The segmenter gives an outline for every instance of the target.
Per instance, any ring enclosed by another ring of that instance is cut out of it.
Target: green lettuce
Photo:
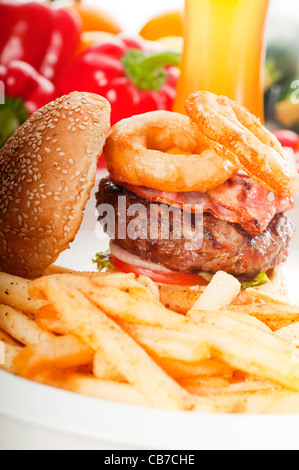
[[[108,251],[104,252],[97,253],[95,259],[91,261],[96,264],[99,271],[103,271],[105,269],[114,269],[114,268],[110,260],[110,252]]]
[[[268,276],[267,276],[266,272],[262,272],[258,274],[258,276],[250,282],[243,282],[242,285],[242,289],[244,290],[250,287],[255,287],[263,285],[271,282]]]

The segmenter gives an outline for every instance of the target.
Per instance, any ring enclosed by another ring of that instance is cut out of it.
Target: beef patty
[[[140,257],[145,260],[162,265],[171,270],[189,273],[201,271],[215,273],[220,270],[238,276],[245,274],[251,276],[263,271],[267,271],[279,265],[287,259],[290,240],[293,236],[295,231],[293,223],[283,214],[277,214],[263,233],[257,233],[249,232],[240,225],[222,221],[209,214],[203,214],[203,242],[200,249],[186,249],[186,244],[191,241],[185,237],[183,232],[178,236],[173,216],[169,220],[169,239],[163,239],[162,235],[153,240],[149,235],[150,214],[151,206],[162,207],[162,211],[170,206],[152,203],[113,183],[108,178],[101,181],[97,199],[98,205],[109,204],[115,209],[115,233],[113,233],[111,220],[107,227],[106,223],[113,215],[101,214],[99,218],[108,234],[119,246],[131,253]],[[128,209],[134,204],[140,204],[145,208],[141,215],[128,216]],[[135,237],[120,233],[120,226],[127,227],[134,219]],[[119,196],[123,197],[121,203],[126,209],[118,214],[120,201]],[[159,219],[159,231],[160,235],[163,231],[162,223],[163,217]],[[195,216],[192,215],[192,230],[195,230]],[[183,218],[183,209],[175,208]],[[202,234],[198,235],[202,238]]]

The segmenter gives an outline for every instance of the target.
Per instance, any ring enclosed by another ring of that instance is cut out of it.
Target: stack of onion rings
[[[294,196],[299,190],[299,177],[296,171],[292,167],[284,154],[283,149],[274,135],[263,126],[260,121],[247,110],[225,96],[218,96],[208,92],[198,92],[191,95],[186,102],[185,107],[188,115],[198,131],[208,139],[212,148],[225,159],[230,160],[236,168],[244,171],[262,186],[280,196]]]
[[[186,102],[186,110],[189,117],[166,111],[158,111],[136,116],[122,121],[114,126],[106,142],[104,150],[108,170],[113,180],[120,183],[126,183],[136,186],[143,186],[163,191],[180,192],[205,192],[216,188],[231,178],[241,170],[268,190],[278,195],[291,197],[299,191],[299,177],[288,161],[281,146],[275,136],[264,127],[259,120],[246,109],[225,97],[206,92],[198,92],[191,95]],[[178,148],[182,153],[166,153]]]

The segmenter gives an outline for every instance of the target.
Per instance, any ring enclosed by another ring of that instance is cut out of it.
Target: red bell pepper
[[[60,94],[67,94],[75,90],[95,93],[106,97],[112,106],[112,125],[120,120],[134,115],[156,110],[170,110],[176,94],[176,87],[179,74],[178,69],[174,67],[180,64],[180,53],[157,50],[157,44],[124,37],[120,35],[112,39],[93,46],[86,51],[67,67],[57,85]]]
[[[13,61],[6,65],[0,65],[0,81],[4,86],[4,104],[0,104],[0,148],[15,130],[24,123],[28,116],[43,106],[57,97],[55,86],[46,78],[40,74],[30,65],[21,61]]]
[[[55,9],[50,4],[41,4],[36,2],[22,3],[12,0],[0,0],[0,64],[8,64],[14,60],[18,60],[28,63],[51,81],[55,82],[60,75],[64,67],[71,61],[78,49],[80,43],[81,27],[79,19],[70,11],[66,9]]]

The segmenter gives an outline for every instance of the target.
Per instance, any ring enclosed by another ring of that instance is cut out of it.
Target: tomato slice
[[[177,272],[169,273],[161,273],[152,271],[148,269],[135,266],[124,262],[113,256],[109,257],[111,262],[116,269],[124,273],[133,273],[138,276],[146,276],[153,280],[154,282],[173,285],[188,286],[207,286],[208,282],[202,276],[194,274],[186,274]]]

